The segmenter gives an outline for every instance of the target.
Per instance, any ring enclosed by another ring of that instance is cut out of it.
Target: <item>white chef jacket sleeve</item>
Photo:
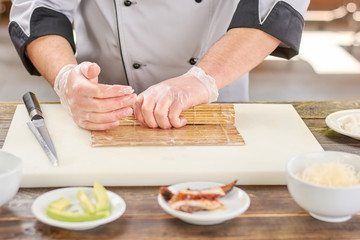
[[[27,44],[39,37],[47,35],[59,35],[68,40],[72,47],[75,53],[75,45],[72,28],[72,24],[74,13],[77,7],[78,1],[72,0],[50,1],[52,0],[13,0],[12,7],[10,13],[10,21],[8,29],[12,41],[24,65],[30,74],[35,75],[40,75],[27,56],[26,49],[25,50]]]
[[[280,40],[282,42],[279,46],[271,55],[289,59],[298,54],[299,50],[300,42],[304,25],[304,15],[311,0],[286,0],[282,1],[272,0],[241,0],[238,5],[230,24],[229,29],[238,27],[253,28],[259,29],[267,33]]]

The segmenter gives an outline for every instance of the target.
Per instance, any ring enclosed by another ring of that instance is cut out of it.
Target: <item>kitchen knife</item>
[[[40,106],[35,94],[31,92],[28,92],[23,95],[23,100],[25,104],[30,117],[31,121],[27,123],[28,126],[35,136],[47,155],[51,162],[53,166],[58,166],[58,161],[56,151],[49,134],[47,129],[45,123]]]

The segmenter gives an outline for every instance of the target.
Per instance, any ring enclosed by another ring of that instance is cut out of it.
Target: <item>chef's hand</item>
[[[100,73],[100,68],[96,63],[84,62],[78,65],[70,64],[65,66],[59,71],[54,84],[54,88],[60,99],[61,103],[70,114],[77,125],[85,129],[92,130],[102,130],[114,128],[119,125],[119,120],[133,114],[132,106],[136,100],[136,95],[132,94],[133,90],[130,86],[98,84],[98,76]]]
[[[182,127],[188,123],[186,119],[180,117],[181,112],[195,105],[216,101],[218,96],[218,91],[215,80],[201,69],[197,67],[193,67],[189,72],[181,76],[167,80],[152,86],[139,95],[134,106],[134,112],[137,119],[142,125],[152,128],[157,128],[168,129],[172,127],[178,128]]]

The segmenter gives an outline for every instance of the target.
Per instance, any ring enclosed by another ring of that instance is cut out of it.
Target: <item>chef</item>
[[[186,125],[186,120],[179,117],[182,111],[195,105],[213,102],[235,102],[248,100],[248,72],[260,63],[268,54],[289,59],[298,53],[304,22],[304,16],[310,0],[183,0],[179,1],[169,0],[83,0],[79,1],[69,0],[13,0],[10,16],[9,32],[13,43],[24,65],[30,74],[43,76],[54,88],[62,104],[79,126],[86,129],[97,130],[109,129],[120,125],[118,120],[134,114],[143,126],[167,129],[173,127],[177,128]]]

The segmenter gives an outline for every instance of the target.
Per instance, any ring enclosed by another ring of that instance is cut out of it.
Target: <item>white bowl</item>
[[[6,151],[0,150],[0,207],[6,203],[13,198],[19,189],[22,176],[22,160],[18,157]]]
[[[325,163],[331,161],[340,160],[347,164],[353,165],[357,173],[360,169],[360,156],[353,154],[343,152],[327,151],[321,152],[307,153],[295,157],[290,160],[287,165],[287,186],[291,195],[299,206],[308,211],[310,215],[317,219],[328,222],[343,222],[348,220],[355,214],[360,212],[360,185],[344,187],[333,187],[317,185],[304,181],[295,175],[302,172],[307,164],[312,163]]]
[[[352,109],[348,110],[343,110],[335,112],[331,114],[326,117],[325,121],[329,128],[339,133],[350,137],[355,139],[360,140],[360,134],[349,132],[342,128],[342,123],[344,119],[349,117],[353,117],[360,114],[360,109]]]
[[[77,194],[78,190],[82,190],[89,196],[91,201],[95,202],[93,194],[93,187],[69,187],[67,188],[61,188],[50,191],[43,194],[36,198],[32,205],[32,211],[36,218],[40,221],[46,224],[57,227],[65,229],[81,231],[79,230],[88,230],[113,221],[117,219],[124,213],[126,208],[126,204],[122,197],[110,191],[107,191],[108,196],[111,203],[111,213],[108,217],[92,221],[78,222],[70,222],[60,221],[50,218],[46,213],[49,204],[54,201],[62,197],[69,198],[74,209],[82,209],[77,198]]]

